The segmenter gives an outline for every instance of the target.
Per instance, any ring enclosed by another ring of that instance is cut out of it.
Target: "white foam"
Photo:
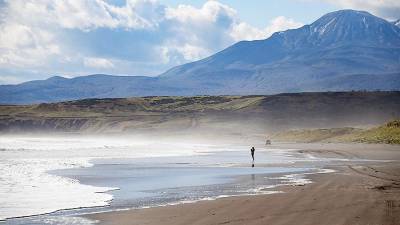
[[[226,195],[220,195],[212,197],[206,197],[194,200],[183,200],[169,203],[156,205],[157,206],[147,206],[141,207],[141,209],[157,207],[170,206],[178,205],[183,204],[189,204],[204,201],[213,201],[219,199],[233,197],[249,196],[258,195],[265,195],[270,194],[283,193],[282,191],[278,191],[264,190],[266,188],[260,188],[259,190],[253,193],[245,192],[236,194]],[[127,209],[122,209],[123,211],[127,210],[131,210],[133,208],[125,208]]]
[[[93,220],[78,216],[56,216],[58,217],[50,216],[43,216],[39,218],[30,218],[32,219],[28,222],[34,224],[43,224],[43,225],[47,224],[54,225],[54,224],[61,225],[86,225],[97,224],[100,222],[97,220]]]
[[[59,169],[86,167],[92,166],[89,160],[105,158],[132,158],[166,156],[183,156],[203,154],[218,151],[243,151],[243,146],[200,145],[187,142],[170,142],[166,141],[108,137],[99,138],[83,137],[22,137],[0,136],[0,219],[48,213],[63,209],[102,206],[109,204],[112,199],[112,195],[109,191],[115,190],[115,187],[96,187],[82,184],[77,180],[48,174],[47,171]],[[266,186],[233,196],[276,193],[276,191],[268,191]],[[288,162],[276,156],[273,163]],[[225,196],[210,197],[202,200],[211,200]],[[268,149],[267,151],[274,155],[275,149]],[[300,182],[299,178],[287,177],[288,180],[295,179]],[[282,154],[282,150],[276,150],[276,154]]]
[[[280,177],[275,177],[269,178],[271,177],[267,177],[265,178],[272,179],[277,179],[282,181],[282,183],[275,186],[289,185],[294,186],[301,186],[312,183],[312,180],[306,177],[306,175],[319,174],[332,173],[336,171],[332,169],[319,169],[316,171],[312,172],[300,173],[294,174],[290,174],[284,175]]]
[[[92,166],[89,160],[99,158],[129,158],[202,154],[197,151],[205,146],[197,146],[192,144],[160,142],[110,138],[104,138],[100,139],[87,137],[83,138],[77,137],[19,137],[1,136],[0,142],[0,221],[9,218],[49,213],[62,209],[102,206],[108,205],[112,199],[112,195],[106,192],[117,189],[113,187],[96,187],[79,183],[79,181],[46,173],[51,170],[84,167]]]
[[[61,160],[55,159],[50,160],[46,159],[20,159],[18,160],[1,160],[0,169],[0,219],[48,213],[61,209],[85,207],[103,206],[108,204],[112,199],[112,195],[105,193],[106,192],[115,189],[110,187],[97,187],[81,184],[76,180],[47,174],[46,171],[50,170],[76,167],[89,165],[86,159],[65,159]]]

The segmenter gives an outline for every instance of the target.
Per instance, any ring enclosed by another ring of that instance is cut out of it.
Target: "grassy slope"
[[[354,128],[338,128],[324,129],[302,130],[293,130],[276,134],[271,139],[279,141],[310,142],[350,142],[373,143],[400,144],[400,120],[395,120],[385,124],[381,126],[366,130]]]
[[[341,138],[344,138],[341,140],[345,140],[356,142],[377,143],[396,144],[400,144],[400,120],[396,120],[389,122],[382,126],[366,130],[361,132],[350,134]]]
[[[205,116],[211,117],[220,114],[225,115],[228,113],[238,112],[244,108],[248,108],[258,104],[265,97],[257,96],[209,96],[187,97],[156,97],[104,99],[88,99],[56,103],[28,105],[0,105],[0,131],[11,132],[18,131],[41,130],[52,130],[72,132],[77,131],[100,132],[138,131],[143,129],[148,130],[163,130],[171,128],[177,130],[182,130],[196,126],[199,121],[203,121]],[[215,122],[211,122],[214,124],[219,125]]]
[[[88,99],[66,102],[43,104],[15,106],[0,106],[1,111],[0,116],[29,116],[38,117],[42,116],[51,117],[73,117],[120,116],[141,115],[145,114],[148,115],[160,113],[198,112],[211,111],[235,111],[260,101],[264,97],[256,96],[201,96],[197,97],[154,97],[115,99]]]
[[[74,132],[85,131],[89,132],[126,131],[140,132],[145,129],[150,131],[164,129],[172,129],[180,131],[187,129],[218,130],[218,132],[243,134],[250,135],[255,133],[262,134],[291,129],[333,127],[353,127],[374,124],[378,124],[391,119],[400,117],[400,92],[321,92],[319,93],[293,93],[265,96],[212,96],[178,97],[157,96],[151,97],[103,99],[90,99],[46,104],[24,105],[0,105],[0,132],[7,132],[37,130],[51,130]]]

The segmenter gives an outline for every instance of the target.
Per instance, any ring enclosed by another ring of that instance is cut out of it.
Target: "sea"
[[[6,135],[0,137],[0,224],[92,224],[97,223],[84,217],[88,214],[102,212],[135,209],[182,204],[188,204],[199,201],[207,201],[234,196],[270,194],[284,194],[276,188],[283,185],[303,185],[313,182],[306,175],[316,173],[328,173],[333,171],[325,168],[332,159],[316,158],[310,155],[298,153],[297,149],[276,149],[268,145],[256,144],[254,167],[250,154],[251,145],[236,143],[207,143],[203,141],[187,141],[176,138],[172,140],[132,137],[67,135],[63,136],[18,136]]]

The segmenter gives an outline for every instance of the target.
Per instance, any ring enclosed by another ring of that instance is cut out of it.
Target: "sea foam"
[[[62,169],[85,167],[91,167],[90,159],[107,158],[129,158],[185,155],[198,154],[196,146],[192,146],[189,150],[188,145],[178,143],[156,143],[152,141],[146,141],[121,139],[80,137],[23,137],[1,136],[0,142],[0,220],[11,218],[50,213],[58,210],[88,207],[105,206],[112,200],[113,196],[107,192],[117,189],[116,187],[98,187],[82,184],[77,180],[50,174],[46,171]]]

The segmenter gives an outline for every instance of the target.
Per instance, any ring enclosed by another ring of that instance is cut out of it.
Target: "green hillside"
[[[303,142],[307,143],[318,142],[348,142],[371,143],[399,144],[400,144],[400,120],[393,120],[381,126],[369,129],[363,129],[347,127],[343,128],[315,129],[292,130],[278,133],[272,136],[271,138],[276,141]]]
[[[0,105],[0,133],[56,131],[65,132],[129,132],[140,133],[144,131],[152,132],[169,131],[186,132],[195,130],[205,133],[214,132],[218,134],[242,134],[248,136],[270,134],[280,131],[286,131],[292,129],[302,129],[334,127],[361,127],[372,124],[377,125],[389,120],[400,117],[400,92],[378,92],[325,92],[303,93],[289,93],[274,95],[254,96],[190,96],[184,97],[158,96],[131,98],[123,98],[87,99],[54,103],[47,103],[28,105]],[[346,134],[353,133],[357,130],[344,128],[333,130],[320,130],[311,134],[304,134],[292,133],[291,139],[296,136],[300,141],[311,136],[307,141],[319,141]]]
[[[400,120],[395,120],[389,122],[382,126],[366,130],[358,133],[354,133],[346,137],[342,137],[345,138],[342,140],[349,140],[355,142],[377,143],[396,144],[400,144]]]

